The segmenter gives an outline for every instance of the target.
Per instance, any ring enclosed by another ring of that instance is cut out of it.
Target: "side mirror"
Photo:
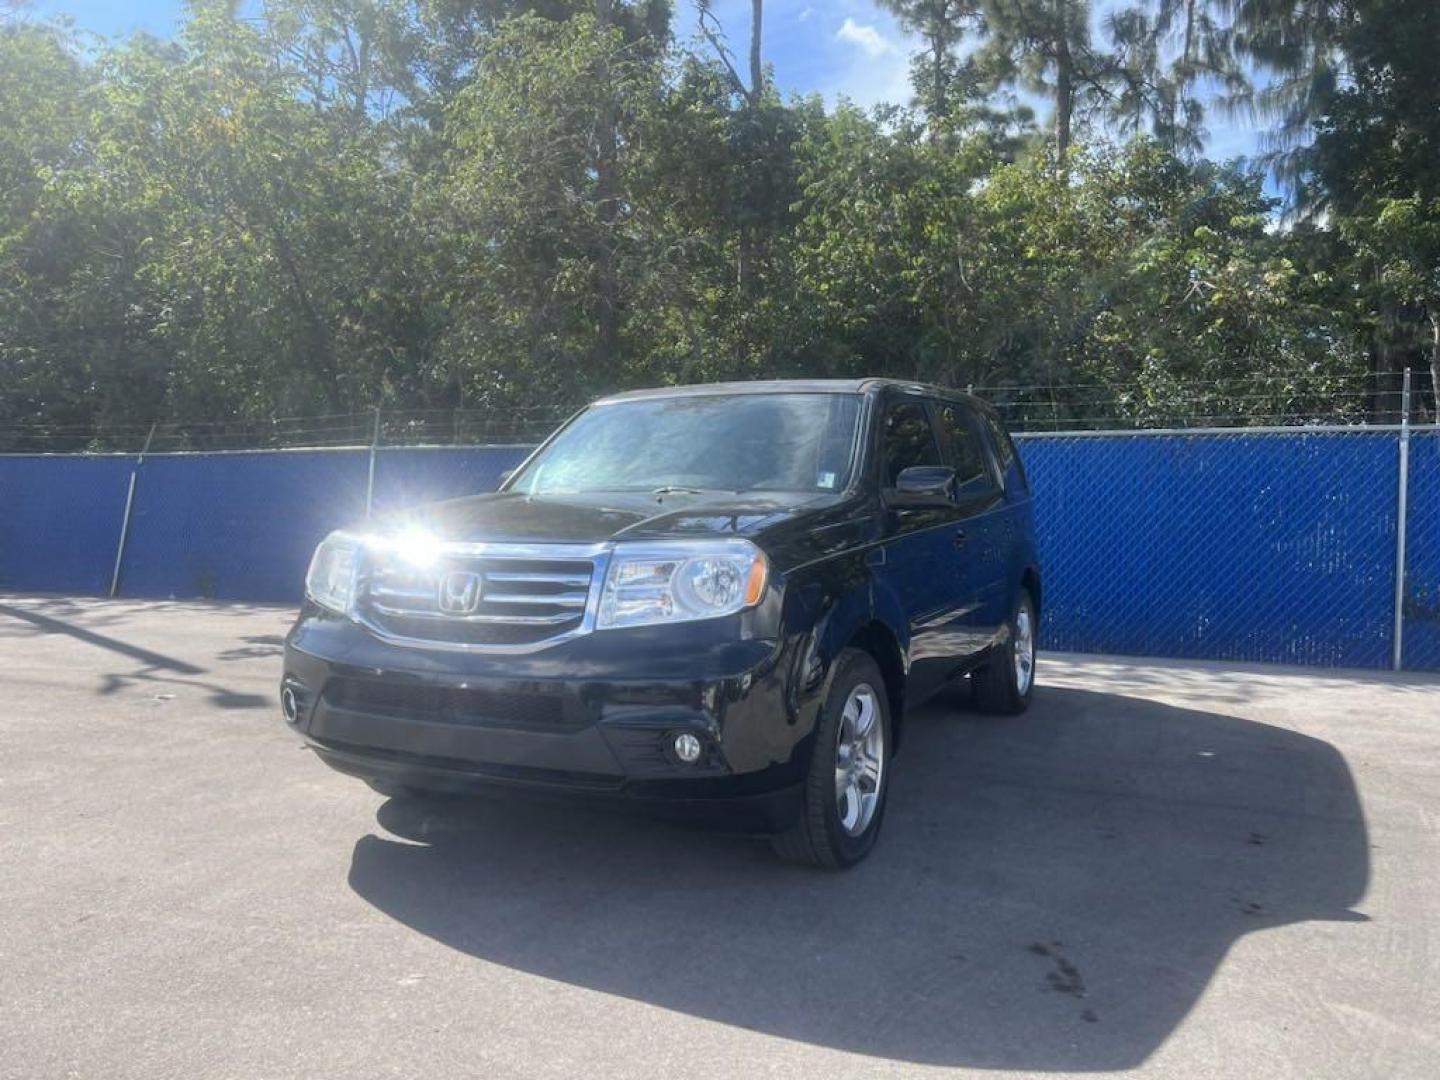
[[[885,492],[885,503],[895,507],[919,507],[950,506],[954,504],[955,494],[955,472],[951,468],[939,466],[912,466],[901,471],[896,479],[895,486]]]

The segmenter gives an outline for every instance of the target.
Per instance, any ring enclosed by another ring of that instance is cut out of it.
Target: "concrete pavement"
[[[1440,678],[1044,655],[1034,708],[1020,720],[982,718],[947,701],[926,708],[910,723],[881,843],[866,864],[837,876],[778,864],[762,842],[525,802],[419,808],[387,800],[320,765],[283,726],[274,700],[288,612],[272,607],[0,597],[0,1077],[875,1077],[1003,1070],[1018,1076],[1114,1071],[1154,1077],[1435,1077],[1440,1064]]]

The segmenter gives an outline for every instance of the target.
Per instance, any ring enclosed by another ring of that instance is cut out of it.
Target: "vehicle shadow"
[[[1136,1066],[1157,1049],[1193,1006],[1235,941],[1248,931],[1304,920],[1364,920],[1348,909],[1363,895],[1369,875],[1366,830],[1352,777],[1339,752],[1323,741],[1264,724],[1132,698],[1075,689],[1041,688],[1024,718],[992,720],[933,705],[912,718],[897,766],[883,839],[870,860],[848,873],[823,873],[779,864],[761,841],[692,832],[630,818],[526,802],[384,803],[379,824],[403,840],[366,835],[355,846],[349,880],[356,893],[398,921],[467,954],[534,974],[783,1037],[907,1062],[1032,1070],[1112,1070]]]

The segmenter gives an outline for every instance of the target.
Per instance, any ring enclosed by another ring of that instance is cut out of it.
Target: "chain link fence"
[[[1097,430],[1118,430],[1381,425],[1397,423],[1408,404],[1402,376],[1316,372],[1281,375],[1258,374],[1204,381],[1156,380],[1099,384],[990,385],[969,388],[996,406],[1010,430],[1018,432],[1071,432]],[[1412,415],[1427,420],[1436,416],[1429,372],[1417,372],[1408,400]]]
[[[0,589],[103,595],[109,589],[129,481],[136,464],[131,456],[55,456],[40,458],[0,456]]]
[[[1072,651],[1384,668],[1392,663],[1397,545],[1398,431],[1328,429],[1021,436],[1019,441],[1032,486],[1045,594],[1042,638],[1048,647]]]
[[[1407,668],[1440,670],[1440,427],[1333,422],[1353,417],[1397,419],[1403,409],[1365,390],[1365,405],[1321,425],[1301,395],[1290,412],[1245,414],[1242,426],[1203,425],[1214,413],[1176,415],[1159,409],[1105,417],[1112,430],[1071,429],[1086,417],[1064,415],[1034,387],[988,392],[1017,432],[1029,471],[1045,580],[1043,642],[1049,649],[1379,668],[1392,666],[1397,648]],[[505,414],[439,410],[113,430],[0,432],[11,452],[0,460],[0,589],[105,593],[117,585],[123,595],[295,600],[309,552],[328,529],[409,505],[488,490],[564,417],[564,410],[518,410]],[[1400,574],[1402,444],[1407,446],[1404,574]],[[121,444],[129,453],[59,453]]]
[[[1410,439],[1406,509],[1407,539],[1405,550],[1405,584],[1403,598],[1403,649],[1402,666],[1407,669],[1440,671],[1440,426],[1417,430]]]
[[[462,409],[398,410],[380,409],[354,413],[261,419],[178,421],[117,425],[102,423],[70,426],[44,423],[0,425],[0,453],[82,454],[87,453],[169,453],[256,450],[378,447],[533,445],[548,436],[573,410],[553,407],[487,410]]]
[[[1212,380],[1149,380],[1113,383],[996,384],[966,388],[992,403],[1015,432],[1071,432],[1096,430],[1192,429],[1269,426],[1357,426],[1398,423],[1403,405],[1404,390],[1398,376],[1361,373],[1300,372],[1282,376],[1261,374]],[[150,453],[353,447],[532,445],[542,440],[574,411],[574,405],[502,406],[483,409],[381,409],[295,417],[176,419],[145,423],[0,423],[0,453],[138,453],[148,446]],[[1420,421],[1435,419],[1436,405],[1429,372],[1415,372],[1411,415]]]

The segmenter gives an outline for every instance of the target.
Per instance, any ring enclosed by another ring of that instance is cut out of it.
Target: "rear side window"
[[[887,411],[884,428],[883,472],[882,482],[885,487],[894,487],[899,474],[903,469],[916,466],[939,466],[942,462],[924,405],[918,401],[904,401],[891,405]]]
[[[949,402],[935,402],[935,413],[948,465],[955,470],[957,481],[962,484],[987,474],[987,466],[985,454],[978,431],[964,408]]]
[[[998,417],[988,411],[982,411],[981,416],[987,428],[1000,465],[1002,475],[1008,476],[1011,464],[1019,462],[1018,453],[1012,439],[1001,423]],[[1028,489],[1028,484],[1023,467],[1023,463],[1019,463],[1018,468],[1022,489]]]

